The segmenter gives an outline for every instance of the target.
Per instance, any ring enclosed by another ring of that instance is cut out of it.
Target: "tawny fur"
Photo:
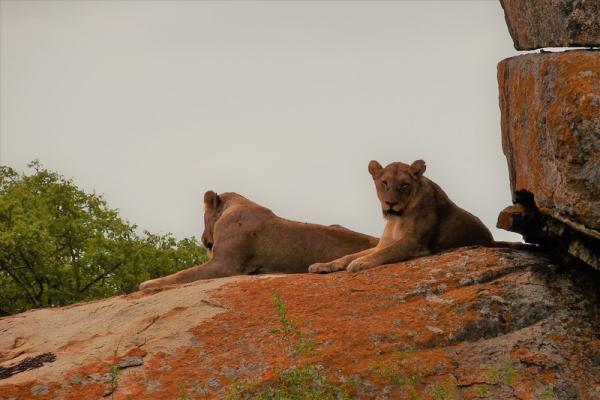
[[[371,248],[377,244],[377,238],[354,232],[340,226],[325,226],[316,224],[296,222],[278,217],[270,210],[251,201],[236,193],[225,193],[218,195],[212,191],[207,191],[204,197],[205,214],[204,212],[205,228],[202,237],[203,244],[211,250],[211,259],[204,264],[187,269],[168,276],[147,281],[140,284],[140,289],[159,287],[167,285],[191,282],[196,280],[248,274],[267,273],[297,273],[306,272],[309,265],[318,262],[326,262],[347,254]]]
[[[381,203],[383,213],[387,221],[382,237],[374,248],[350,254],[330,262],[312,264],[308,271],[315,273],[323,273],[344,270],[354,272],[385,264],[397,262],[412,258],[436,253],[449,249],[463,246],[480,245],[494,245],[492,234],[478,218],[454,204],[437,184],[423,176],[425,169],[425,162],[420,159],[409,165],[399,162],[392,163],[384,168],[376,161],[369,162],[369,171],[374,180],[378,197]]]

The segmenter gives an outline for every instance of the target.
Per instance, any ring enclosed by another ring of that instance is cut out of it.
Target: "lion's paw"
[[[311,273],[327,273],[339,271],[345,269],[336,263],[316,263],[311,265],[310,264],[308,271]]]
[[[372,265],[368,260],[365,260],[360,258],[353,261],[347,266],[346,270],[349,272],[357,272],[370,268],[371,268],[376,265]]]

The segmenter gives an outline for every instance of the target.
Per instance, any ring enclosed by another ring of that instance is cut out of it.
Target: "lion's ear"
[[[409,169],[412,174],[416,177],[418,178],[422,176],[426,169],[426,165],[424,161],[422,160],[416,160],[410,165]]]
[[[218,207],[221,202],[221,199],[215,191],[209,190],[204,195],[204,202],[207,207],[216,208]]]
[[[376,160],[372,160],[369,162],[368,169],[369,173],[375,178],[375,176],[382,168],[381,164],[377,161]]]

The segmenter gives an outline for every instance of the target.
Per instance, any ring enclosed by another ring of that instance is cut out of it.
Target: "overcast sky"
[[[384,222],[367,167],[369,160],[411,162],[422,157],[427,163],[426,176],[438,183],[457,204],[479,216],[499,240],[513,240],[521,237],[494,228],[499,210],[511,203],[506,161],[501,148],[496,65],[501,59],[515,55],[499,1],[224,1],[0,1],[0,162],[22,171],[30,160],[38,158],[44,165],[71,178],[83,188],[101,193],[125,218],[150,231],[175,234],[178,238],[202,234],[202,194],[207,190],[238,192],[290,219],[327,224],[337,223],[374,235],[380,235]]]

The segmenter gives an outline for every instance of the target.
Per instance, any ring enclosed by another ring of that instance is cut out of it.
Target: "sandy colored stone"
[[[209,302],[209,292],[229,282],[244,279],[244,276],[224,279],[204,281],[177,288],[176,295],[169,289],[153,292],[137,292],[127,296],[122,296],[60,308],[35,310],[0,319],[0,366],[11,366],[26,358],[49,352],[56,355],[56,362],[46,363],[43,367],[18,374],[0,382],[0,386],[8,381],[15,384],[33,379],[50,381],[58,379],[67,371],[82,365],[103,361],[115,355],[121,356],[134,350],[141,349],[145,352],[172,351],[182,346],[187,346],[194,337],[188,329],[225,310],[217,304]],[[133,366],[141,354],[135,352],[122,358],[123,367]]]
[[[592,270],[561,268],[542,256],[523,250],[505,249],[467,248],[351,274],[346,272],[324,275],[300,274],[274,278],[255,276],[193,284],[154,293],[143,293],[52,310],[40,310],[0,319],[1,349],[14,344],[17,337],[25,338],[27,353],[55,351],[58,360],[37,370],[27,371],[0,382],[0,398],[73,399],[97,399],[108,393],[115,399],[177,399],[216,399],[224,397],[234,382],[269,382],[280,370],[304,364],[318,365],[335,380],[351,377],[357,382],[352,392],[353,398],[378,399],[410,399],[409,386],[390,383],[390,372],[398,379],[414,377],[410,387],[421,399],[428,400],[443,385],[455,399],[497,399],[596,399],[600,385],[600,344],[599,275]],[[314,350],[304,355],[297,354],[292,341],[273,330],[281,327],[272,297],[276,291],[287,307],[287,317],[297,323],[304,336],[314,341]],[[116,388],[111,386],[110,367],[125,357],[144,357],[143,365],[123,369]],[[142,330],[150,340],[136,345]],[[85,346],[86,357],[82,357],[77,346]],[[157,314],[160,318],[145,329]],[[113,349],[121,341],[116,356]]]
[[[594,0],[499,0],[504,10],[507,25],[516,49],[521,50],[529,50],[546,47],[600,47],[600,1]]]

